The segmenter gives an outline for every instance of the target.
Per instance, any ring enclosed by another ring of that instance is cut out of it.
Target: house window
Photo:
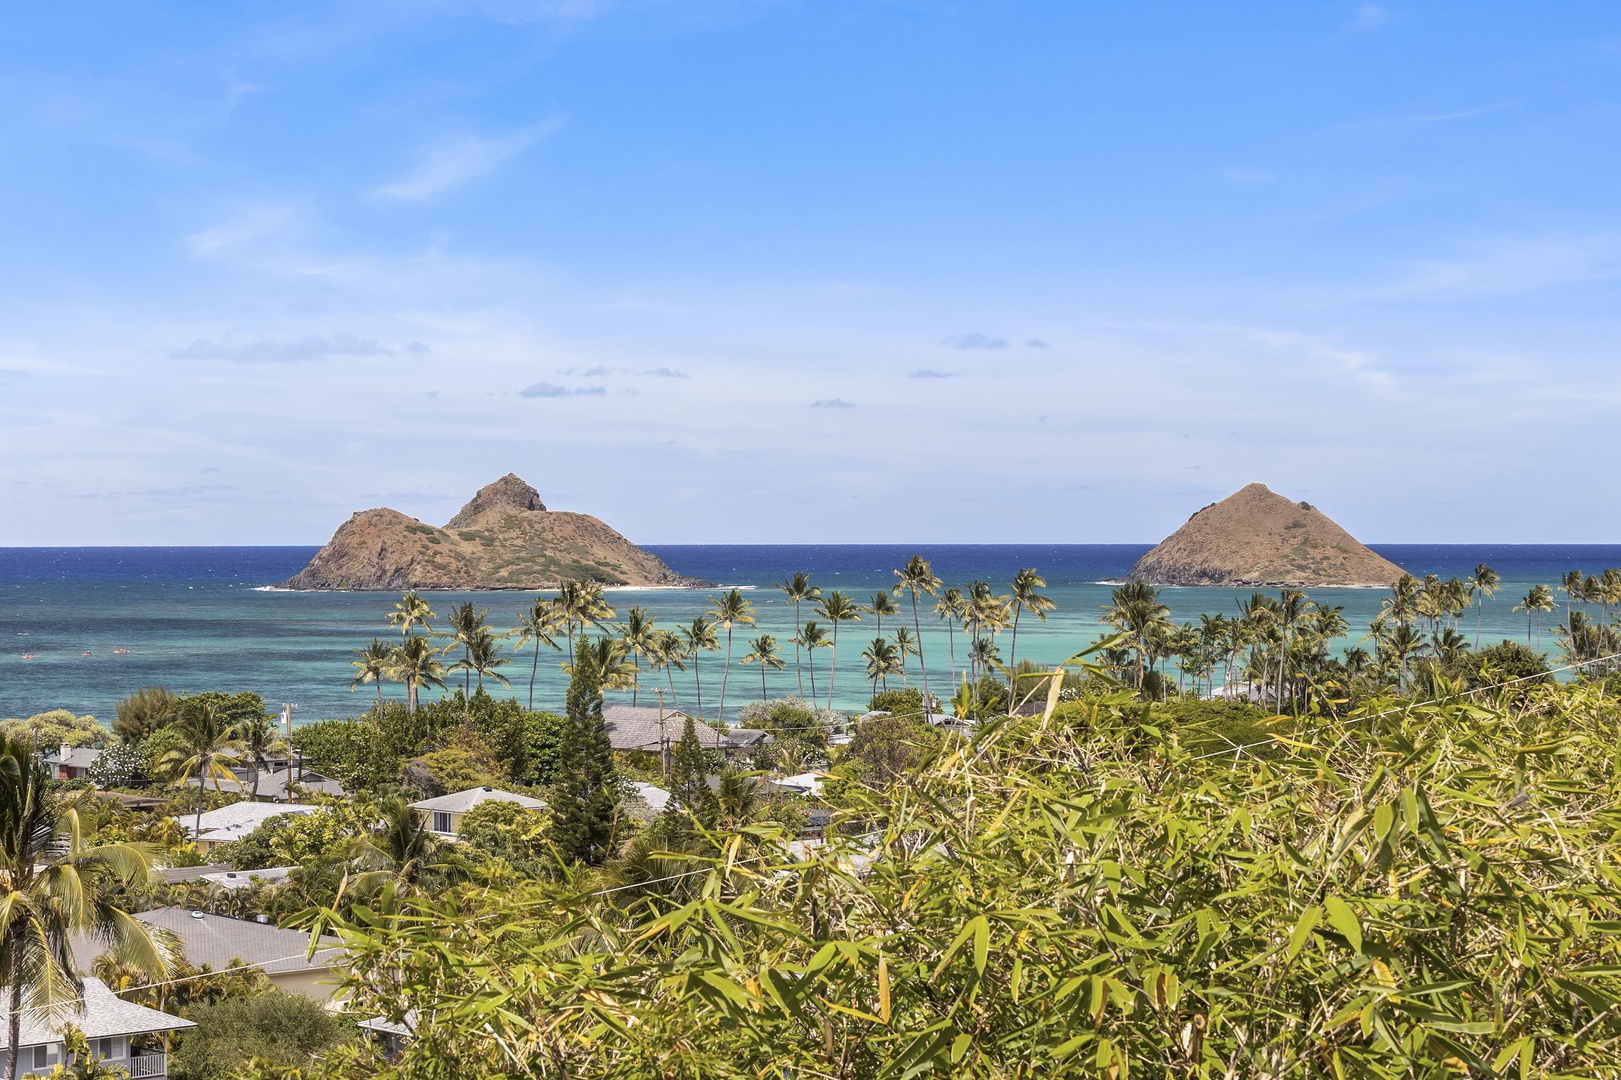
[[[52,1063],[49,1046],[39,1045],[25,1049],[25,1054],[31,1054],[31,1059],[25,1055],[23,1060],[31,1062],[29,1067],[38,1070],[49,1068]]]
[[[432,817],[432,831],[447,834],[452,832],[452,814],[445,811],[434,811]]]
[[[91,1041],[91,1048],[93,1056],[105,1059],[121,1059],[125,1056],[124,1051],[124,1041],[119,1038],[99,1038]]]

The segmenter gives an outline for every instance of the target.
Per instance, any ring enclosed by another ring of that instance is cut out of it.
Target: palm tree
[[[954,629],[958,622],[967,622],[968,602],[961,589],[953,587],[943,591],[933,611],[934,615],[946,623],[948,631],[948,645],[951,657],[953,685],[957,680],[957,669],[954,644]]]
[[[575,662],[573,641],[576,627],[582,630],[588,624],[600,626],[603,621],[614,617],[614,609],[608,604],[601,585],[592,581],[569,580],[561,583],[557,595],[552,602],[558,613],[558,621],[567,631],[569,665]]]
[[[390,625],[399,627],[403,636],[410,637],[416,625],[428,629],[430,625],[427,620],[436,616],[426,601],[421,598],[415,590],[409,590],[402,595],[402,599],[394,604],[394,611],[387,616]]]
[[[469,662],[471,647],[481,632],[487,630],[486,610],[476,610],[471,600],[453,607],[448,630],[439,632],[435,635],[449,638],[464,649],[462,661],[450,666],[452,670],[461,669],[464,673],[464,697],[470,695],[472,668]]]
[[[491,628],[486,626],[480,628],[467,647],[467,656],[462,662],[468,672],[476,676],[478,690],[482,691],[482,678],[489,677],[504,686],[510,687],[510,681],[496,669],[511,663],[510,659],[498,656],[500,647],[497,636]]]
[[[529,687],[528,710],[533,711],[534,686],[538,672],[539,648],[544,645],[555,650],[559,648],[554,636],[559,623],[559,611],[554,605],[543,598],[536,597],[528,611],[517,613],[521,626],[512,632],[517,639],[514,645],[515,652],[531,641],[535,642],[535,648]]]
[[[814,652],[818,649],[832,646],[826,634],[813,619],[805,623],[801,631],[795,638],[796,649],[803,648],[806,653],[811,685],[811,701],[815,700],[817,696],[814,681]]]
[[[673,670],[685,670],[684,660],[686,651],[681,635],[672,631],[658,630],[654,634],[649,650],[650,663],[655,669],[665,669],[672,701],[676,700],[676,692],[673,676]]]
[[[656,617],[648,613],[644,608],[637,606],[629,610],[625,624],[619,630],[619,636],[634,657],[638,668],[638,675],[632,687],[632,706],[636,704],[639,691],[639,676],[641,661],[652,654],[655,637],[658,632],[655,628]]]
[[[425,637],[411,636],[391,651],[387,677],[406,685],[408,714],[416,711],[420,689],[424,687],[444,687],[445,668],[439,659],[440,653]]]
[[[881,591],[874,595],[871,601],[863,610],[875,616],[875,630],[878,635],[882,636],[882,619],[887,615],[891,616],[899,614],[899,608],[888,591]]]
[[[895,630],[893,634],[894,644],[900,659],[900,672],[903,682],[903,686],[909,685],[906,674],[906,662],[908,657],[914,655],[919,656],[921,667],[921,649],[918,641],[913,635],[913,631],[903,625]],[[928,705],[928,695],[925,689],[925,704]]]
[[[762,702],[767,701],[766,678],[766,669],[783,670],[786,666],[779,654],[777,642],[772,635],[764,634],[750,642],[750,650],[740,661],[745,664],[759,664],[761,672]]]
[[[1525,611],[1528,618],[1527,643],[1531,644],[1532,622],[1538,613],[1557,610],[1552,591],[1546,584],[1539,584],[1532,587],[1517,605],[1511,609],[1515,612]],[[1540,635],[1540,627],[1538,627],[1537,640],[1537,648],[1541,648]]]
[[[892,571],[899,579],[893,590],[898,596],[904,591],[910,595],[914,619],[914,632],[916,636],[916,654],[919,660],[923,694],[926,705],[930,700],[926,663],[923,655],[919,603],[919,595],[936,596],[942,584],[941,580],[933,574],[931,565],[919,555],[913,555],[904,568]]]
[[[1483,615],[1483,601],[1494,597],[1500,587],[1500,577],[1497,572],[1485,564],[1481,562],[1469,576],[1469,584],[1477,609],[1477,627],[1474,646],[1478,649]]]
[[[51,1025],[59,1021],[82,993],[83,982],[72,957],[72,938],[89,936],[107,947],[119,960],[136,966],[152,978],[164,978],[176,958],[168,939],[153,936],[145,925],[118,906],[125,889],[147,885],[151,875],[146,847],[121,842],[86,847],[80,815],[81,794],[65,799],[52,794],[49,775],[30,741],[0,737],[0,979],[9,990],[5,1076],[18,1076],[21,1024],[25,1010],[37,1012]]]
[[[403,797],[395,796],[382,802],[379,826],[355,839],[350,851],[351,865],[360,872],[352,879],[352,888],[363,894],[374,892],[391,883],[398,893],[416,892],[444,873],[446,867],[438,858],[436,838],[430,829],[428,820],[407,805]]]
[[[897,649],[882,637],[876,637],[861,655],[867,662],[866,667],[867,675],[872,683],[874,696],[878,691],[881,678],[887,690],[887,675],[897,670],[900,661]]]
[[[996,650],[976,649],[973,645],[981,639],[983,630],[990,629],[993,639],[995,633],[1007,625],[1009,614],[1006,600],[995,595],[989,584],[981,580],[976,580],[969,586],[967,619],[970,629],[970,676],[977,680],[979,676],[979,660]]]
[[[831,709],[836,679],[838,629],[842,621],[860,621],[859,607],[841,592],[836,589],[818,602],[823,615],[832,625],[832,650],[830,666],[828,704],[826,708]]]
[[[808,574],[800,570],[777,586],[795,606],[795,627],[802,626],[801,603],[806,600],[815,601],[821,597],[821,588],[813,585]],[[804,682],[800,664],[801,645],[797,635],[794,640],[795,648],[796,675],[800,697],[804,698]],[[815,695],[813,686],[812,697]]]
[[[699,659],[702,652],[719,650],[719,643],[713,624],[704,616],[700,615],[692,623],[690,627],[683,628],[682,632],[686,638],[686,655],[691,659],[695,680],[696,702],[696,711],[701,712],[701,680]]]
[[[1040,595],[1038,589],[1046,587],[1046,582],[1033,567],[1019,570],[1012,583],[1010,596],[1013,610],[1013,621],[1010,644],[1009,667],[1017,667],[1016,647],[1019,616],[1022,611],[1028,611],[1041,621],[1045,621],[1047,612],[1057,607],[1050,598]]]
[[[1104,607],[1103,621],[1130,635],[1136,658],[1136,688],[1140,691],[1143,686],[1147,661],[1152,654],[1155,635],[1169,619],[1169,609],[1159,602],[1159,590],[1146,582],[1129,582],[1111,590],[1111,604]]]
[[[740,589],[734,588],[721,596],[710,596],[711,606],[708,614],[715,624],[726,631],[726,655],[717,718],[724,723],[724,706],[729,676],[729,669],[732,658],[733,630],[738,625],[754,626],[755,622],[752,603],[744,598]]]
[[[194,835],[200,834],[200,819],[205,799],[207,780],[213,779],[218,793],[221,780],[235,781],[235,776],[227,766],[241,760],[245,747],[235,736],[235,729],[212,701],[193,699],[182,704],[179,719],[174,726],[182,742],[162,755],[157,764],[159,772],[179,787],[193,777],[199,782]]]
[[[273,718],[262,713],[243,720],[237,724],[233,733],[241,748],[241,757],[245,758],[251,767],[252,775],[251,799],[256,802],[261,771],[268,766],[270,755],[286,751],[287,744],[281,733],[279,726]]]
[[[601,690],[619,690],[632,689],[639,671],[630,659],[628,646],[620,639],[604,635],[594,639],[582,638],[577,663],[590,662]],[[565,669],[572,679],[574,672],[572,664]]]
[[[1584,590],[1585,576],[1581,570],[1569,570],[1562,575],[1560,588],[1566,595],[1567,632],[1569,627],[1572,603],[1582,598]]]
[[[349,687],[351,691],[369,682],[376,684],[377,708],[381,713],[382,699],[381,685],[386,673],[389,657],[389,648],[375,636],[369,645],[363,649],[352,649],[357,659],[350,662],[351,666],[357,669],[357,674],[351,682]]]

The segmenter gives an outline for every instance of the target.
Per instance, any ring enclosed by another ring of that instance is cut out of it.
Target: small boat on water
[[[91,651],[85,650],[80,654],[87,657],[92,655]]]
[[[113,652],[116,655],[127,655],[130,650],[124,648],[114,649]]]
[[[20,657],[25,660],[30,660],[35,658],[35,655],[31,653],[25,653]]]

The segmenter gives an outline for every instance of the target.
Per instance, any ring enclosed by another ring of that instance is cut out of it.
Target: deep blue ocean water
[[[0,549],[0,716],[15,717],[60,707],[110,720],[116,700],[140,686],[162,684],[176,691],[253,690],[274,706],[294,702],[299,723],[362,711],[373,690],[349,691],[351,650],[391,633],[385,618],[396,596],[379,593],[290,593],[263,589],[295,574],[318,549],[314,547]],[[775,697],[795,689],[793,612],[774,585],[796,570],[806,570],[824,590],[840,589],[863,603],[894,582],[893,569],[920,552],[949,585],[985,579],[1002,592],[1019,567],[1037,567],[1058,607],[1045,622],[1021,620],[1018,653],[1046,663],[1070,656],[1098,636],[1098,612],[1109,596],[1103,579],[1124,575],[1149,545],[735,546],[651,546],[679,572],[749,589],[760,627],[737,633],[733,655],[741,658],[752,635],[771,632],[782,644],[788,668],[768,675],[766,691]],[[1484,561],[1503,576],[1503,592],[1484,606],[1482,643],[1509,637],[1527,640],[1527,620],[1509,609],[1535,583],[1554,585],[1569,568],[1595,573],[1621,564],[1621,545],[1375,545],[1375,549],[1414,574],[1463,575]],[[868,692],[859,655],[875,631],[871,615],[841,628],[834,706],[855,709]],[[609,598],[620,613],[639,604],[672,629],[706,610],[711,591],[614,590]],[[1178,622],[1205,612],[1232,614],[1247,590],[1177,587],[1162,594]],[[525,593],[428,593],[440,614],[464,599],[475,600],[499,629],[515,625]],[[1313,590],[1319,602],[1343,605],[1357,637],[1378,609],[1383,590]],[[951,663],[945,629],[925,611],[924,650],[936,688],[949,691]],[[535,692],[536,707],[560,708],[564,682],[555,653],[542,655]],[[728,710],[761,694],[759,668],[734,664],[727,693]],[[712,712],[721,682],[722,657],[707,656],[700,671],[706,710]],[[516,696],[527,698],[531,655],[526,652],[507,669]],[[693,690],[692,672],[676,674],[676,701],[690,709]],[[816,689],[826,697],[828,649],[816,656]],[[664,680],[649,674],[644,687]]]

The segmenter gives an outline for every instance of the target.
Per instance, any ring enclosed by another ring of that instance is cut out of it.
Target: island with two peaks
[[[1331,587],[1389,587],[1404,575],[1403,569],[1366,547],[1310,503],[1292,501],[1254,482],[1225,499],[1204,508],[1137,562],[1127,579],[1156,585],[1314,588]]]
[[[585,580],[607,585],[690,588],[709,587],[709,582],[680,575],[652,553],[638,547],[602,521],[585,514],[547,510],[535,488],[511,473],[483,488],[443,527],[429,525],[398,511],[382,507],[353,514],[301,572],[280,587],[295,590],[538,590],[556,588],[565,580]]]

